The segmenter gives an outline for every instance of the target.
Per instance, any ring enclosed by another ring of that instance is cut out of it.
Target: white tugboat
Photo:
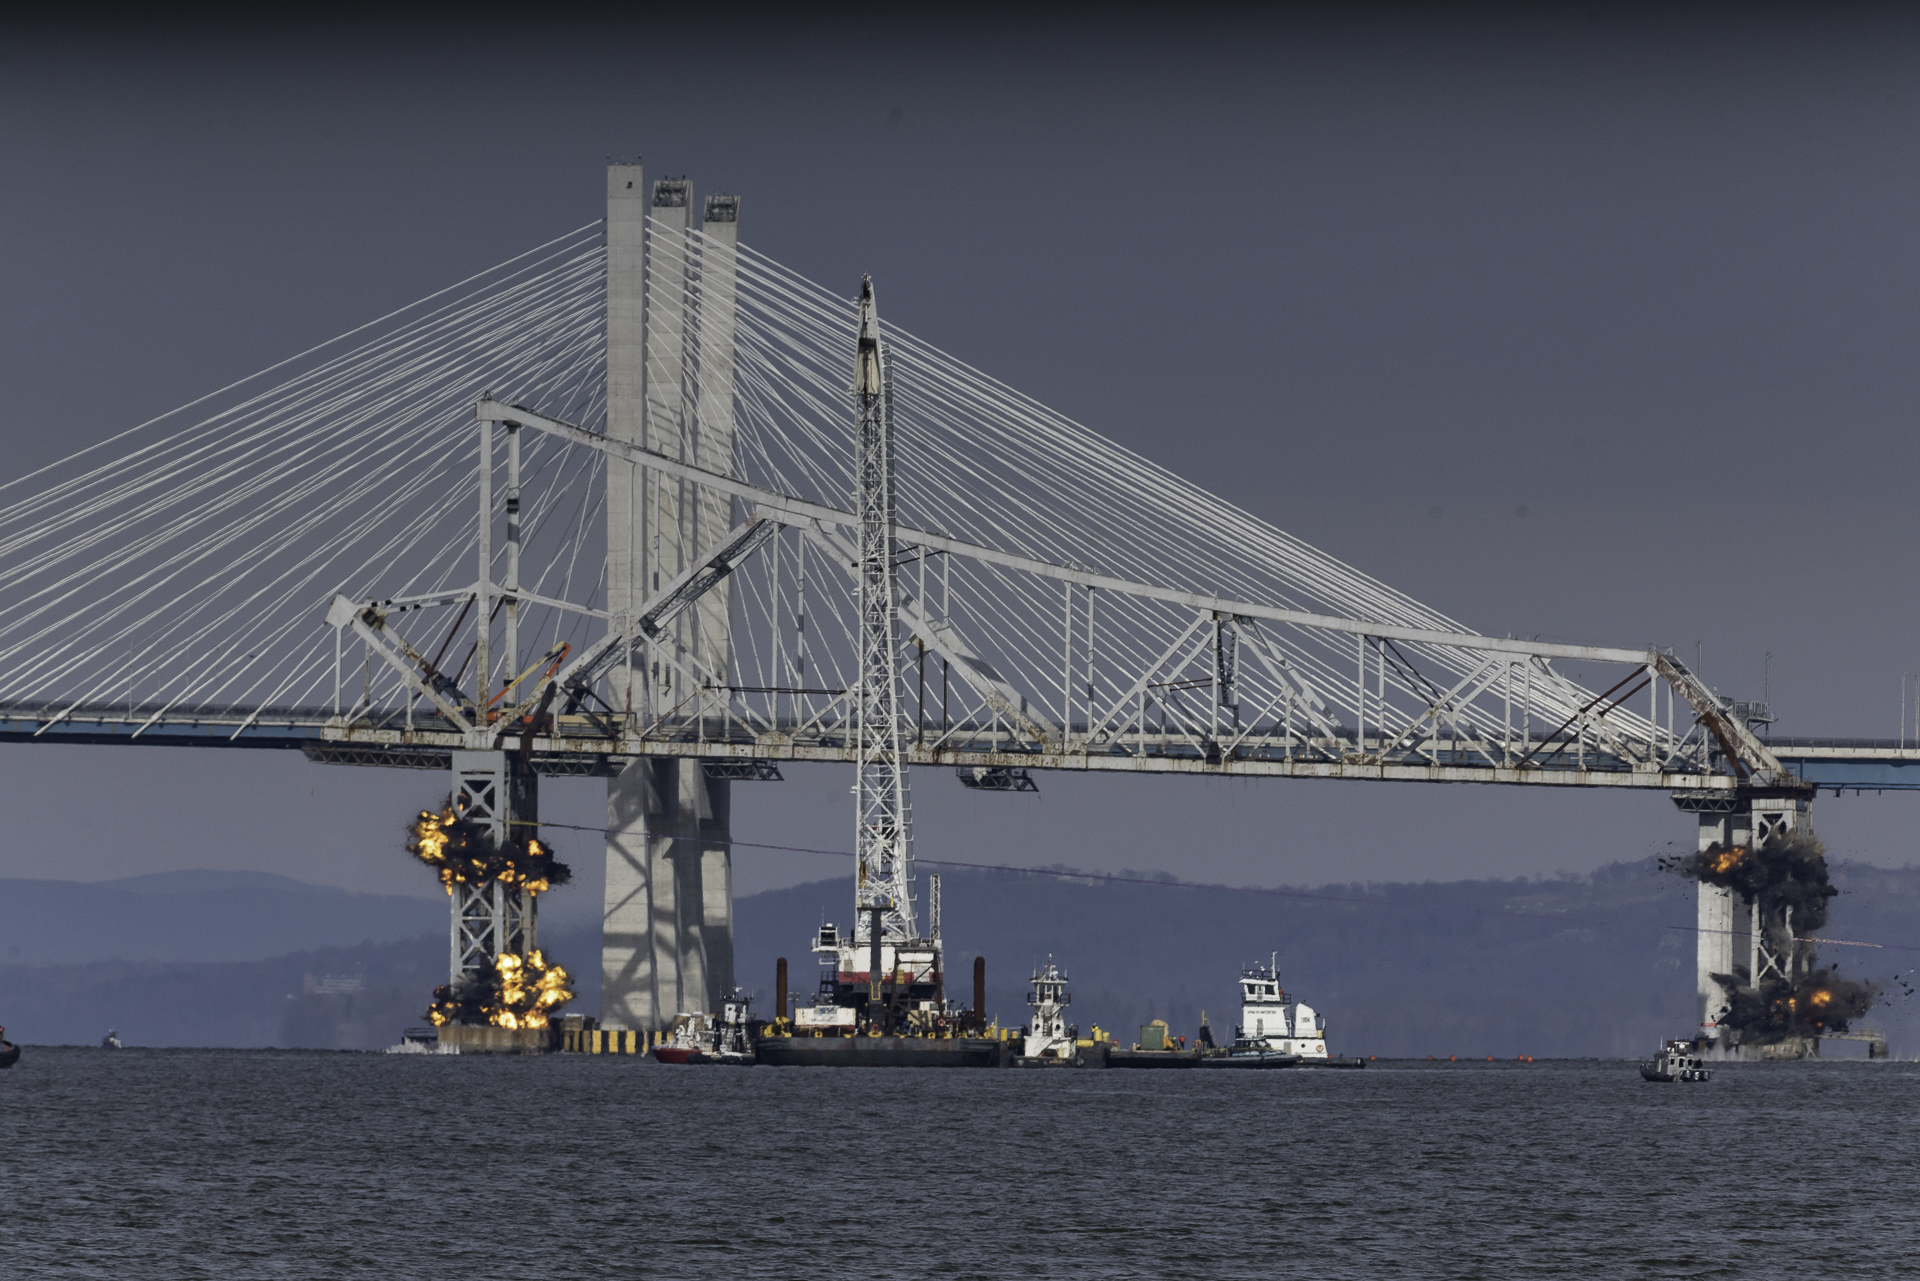
[[[1255,966],[1243,971],[1240,981],[1242,989],[1241,1015],[1231,1056],[1271,1054],[1293,1056],[1303,1063],[1328,1060],[1324,1018],[1306,1004],[1289,998],[1278,980],[1277,956],[1274,952],[1267,967]]]
[[[1066,990],[1068,978],[1049,957],[1045,968],[1036,970],[1032,978],[1028,1001],[1033,1013],[1019,1062],[1020,1066],[1071,1066],[1076,1060],[1076,1029],[1066,1022],[1065,1011],[1072,1001]]]
[[[1661,1051],[1653,1061],[1640,1063],[1641,1076],[1648,1082],[1672,1083],[1677,1082],[1698,1083],[1710,1080],[1710,1072],[1696,1055],[1692,1043],[1685,1040],[1670,1040],[1665,1042]]]
[[[1266,967],[1256,966],[1243,971],[1240,981],[1242,989],[1241,1017],[1231,1049],[1206,1051],[1199,1064],[1208,1068],[1365,1068],[1364,1058],[1330,1058],[1326,1047],[1324,1018],[1304,1003],[1289,998],[1279,983],[1276,952]],[[1204,1042],[1211,1043],[1210,1031]]]

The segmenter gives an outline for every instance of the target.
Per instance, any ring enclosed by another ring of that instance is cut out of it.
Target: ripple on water
[[[0,1145],[13,1178],[0,1228],[0,1275],[44,1277],[627,1277],[662,1275],[929,1277],[1378,1277],[1721,1276],[1779,1270],[1826,1277],[1902,1275],[1907,1266],[1920,1140],[1903,1120],[1920,1094],[1920,1066],[1902,1063],[1724,1066],[1706,1087],[1646,1086],[1629,1063],[1375,1064],[1368,1072],[1263,1074],[664,1068],[644,1061],[572,1056],[503,1059],[244,1051],[34,1050],[0,1080]]]

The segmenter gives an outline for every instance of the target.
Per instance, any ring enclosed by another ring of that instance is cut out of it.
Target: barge
[[[934,1038],[876,1033],[856,1036],[764,1035],[755,1049],[759,1063],[773,1066],[990,1068],[1006,1065],[1010,1042],[980,1037]]]
[[[1186,1069],[1198,1066],[1203,1055],[1199,1046],[1189,1048],[1172,1036],[1166,1021],[1156,1018],[1140,1028],[1140,1038],[1130,1049],[1115,1045],[1108,1049],[1105,1060],[1107,1067],[1133,1069]]]
[[[985,1068],[1010,1066],[1022,1045],[1005,1030],[987,1026],[984,1010],[985,959],[975,958],[973,1004],[970,1009],[947,1000],[939,919],[939,877],[930,877],[930,931],[927,937],[890,937],[885,925],[886,907],[863,907],[855,930],[845,935],[833,922],[821,925],[811,947],[819,962],[819,981],[810,1002],[795,1005],[788,1015],[782,962],[776,1018],[760,1027],[754,1050],[757,1062],[771,1066]]]

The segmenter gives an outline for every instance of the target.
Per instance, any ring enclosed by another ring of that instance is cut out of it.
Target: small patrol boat
[[[1644,1081],[1662,1083],[1685,1082],[1706,1082],[1710,1080],[1710,1070],[1703,1066],[1689,1040],[1667,1040],[1654,1060],[1640,1063],[1640,1073]]]
[[[740,989],[735,989],[717,1014],[683,1013],[676,1016],[671,1040],[654,1047],[652,1054],[658,1062],[681,1065],[706,1065],[711,1064],[749,1066],[756,1062],[749,1024],[750,1000]]]
[[[101,1048],[117,1050],[124,1047],[115,1030],[109,1029],[101,1044]]]
[[[0,1027],[0,1069],[11,1068],[20,1059],[21,1051],[19,1046],[4,1039],[4,1027]]]
[[[1204,1055],[1198,1065],[1210,1069],[1265,1069],[1298,1067],[1303,1061],[1300,1055],[1273,1051],[1261,1042],[1237,1041],[1228,1051]]]

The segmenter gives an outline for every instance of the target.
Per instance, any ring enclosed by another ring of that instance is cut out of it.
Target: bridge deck
[[[1034,750],[983,728],[946,734],[947,742],[909,746],[911,763],[926,766],[991,766],[1088,772],[1320,778],[1651,789],[1731,789],[1732,775],[1669,771],[1592,756],[1576,764],[1573,739],[1540,748],[1526,768],[1487,759],[1493,744],[1435,740],[1380,760],[1376,741],[1359,750],[1350,737],[1335,744],[1257,738],[1224,755],[1175,737],[1088,746],[1070,739],[1066,750]],[[344,725],[326,710],[293,708],[190,717],[137,707],[77,711],[58,718],[38,710],[0,714],[0,742],[301,750],[316,760],[392,767],[445,768],[454,749],[493,746],[498,731],[479,743],[423,723],[414,728]],[[645,756],[852,762],[852,748],[829,731],[800,742],[785,734],[747,734],[737,729],[732,735],[622,736],[572,733],[534,739],[533,752],[542,774],[614,773],[629,759]],[[1780,738],[1768,745],[1794,773],[1819,788],[1839,790],[1920,790],[1920,744],[1878,739]]]

